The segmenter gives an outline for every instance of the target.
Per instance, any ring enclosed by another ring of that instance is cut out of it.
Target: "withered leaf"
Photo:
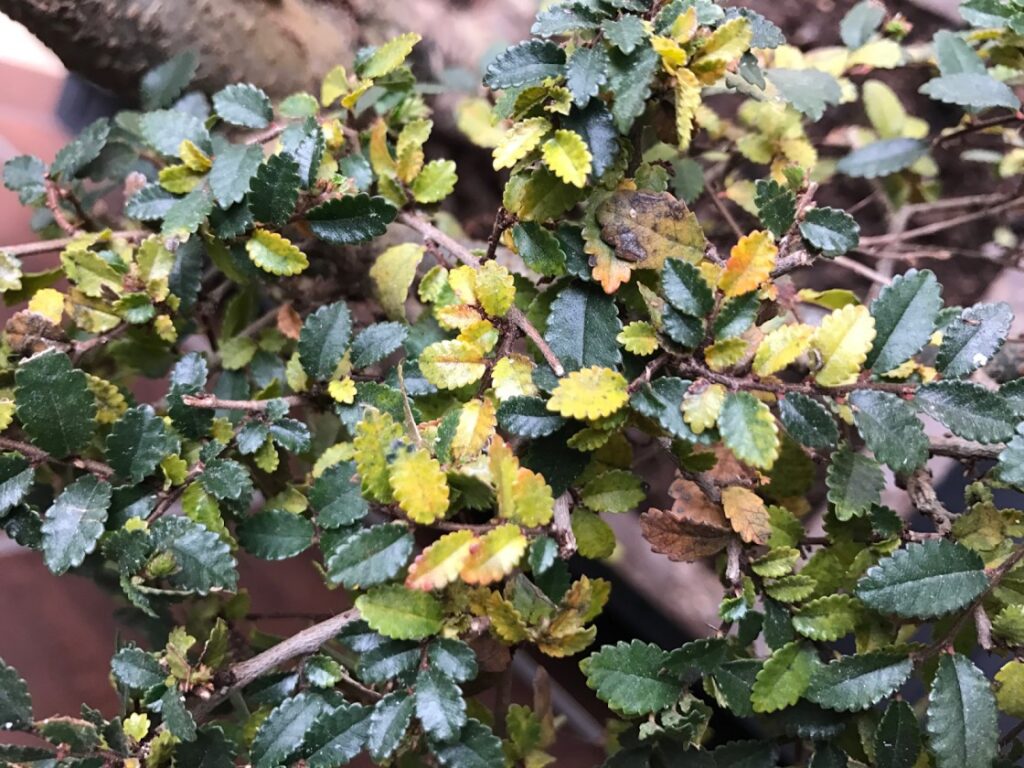
[[[685,204],[666,192],[659,193],[633,190],[618,190],[598,209],[597,218],[602,228],[602,239],[614,247],[617,258],[636,264],[634,268],[659,269],[666,258],[675,257],[695,264],[704,257],[706,240],[696,217]]]
[[[725,548],[732,534],[729,530],[688,518],[670,511],[653,508],[640,517],[642,535],[649,543],[654,552],[666,555],[673,561],[693,562],[715,554]]]

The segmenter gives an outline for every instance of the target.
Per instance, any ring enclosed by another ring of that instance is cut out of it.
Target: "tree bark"
[[[516,40],[526,33],[534,7],[531,0],[0,0],[0,10],[24,25],[54,51],[71,71],[129,100],[137,96],[139,79],[148,70],[187,48],[199,53],[199,67],[194,85],[210,93],[232,82],[253,82],[277,98],[302,89],[317,92],[320,77],[336,64],[349,64],[360,46],[380,42],[398,31],[419,31],[429,43],[424,49],[432,70],[455,65],[474,69],[487,48],[498,39]]]

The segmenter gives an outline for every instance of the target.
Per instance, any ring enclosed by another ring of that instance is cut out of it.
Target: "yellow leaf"
[[[624,406],[628,400],[627,381],[622,375],[615,371],[597,366],[593,366],[570,373],[560,380],[547,405],[547,409],[558,413],[566,417],[580,419],[595,419],[610,415]]]
[[[170,316],[165,314],[161,314],[156,317],[153,322],[153,326],[157,336],[168,343],[174,343],[178,336],[177,331]]]
[[[676,71],[675,96],[675,109],[678,140],[680,150],[685,151],[689,148],[693,137],[694,119],[697,110],[701,104],[701,86],[695,74],[688,69],[682,68]]]
[[[720,372],[738,365],[747,356],[749,343],[745,337],[736,337],[719,341],[705,349],[705,360],[709,368],[716,372]]]
[[[480,98],[468,98],[461,101],[456,109],[456,116],[457,126],[469,139],[475,145],[483,148],[492,149],[500,145],[505,136],[505,132],[499,127],[499,122],[487,100]]]
[[[452,456],[459,462],[472,460],[481,453],[487,442],[494,433],[497,422],[495,405],[490,399],[474,399],[465,404],[461,409],[455,432],[451,445]]]
[[[409,291],[425,252],[424,246],[412,243],[405,243],[389,248],[378,256],[370,271],[377,295],[382,307],[389,318],[395,320],[402,320],[406,318],[405,305]]]
[[[443,517],[447,511],[449,502],[449,489],[447,478],[438,461],[431,456],[426,449],[420,448],[401,453],[391,464],[389,478],[392,492],[400,507],[410,519],[417,523],[428,525]]]
[[[772,532],[769,513],[763,500],[751,490],[738,486],[729,486],[722,491],[722,502],[725,514],[733,528],[746,543],[766,544]]]
[[[876,334],[874,320],[867,307],[860,305],[848,305],[825,316],[812,339],[812,347],[820,355],[821,366],[815,375],[815,381],[823,386],[838,386],[854,382],[861,370]]]
[[[477,299],[476,288],[477,270],[467,265],[462,265],[451,270],[448,274],[448,283],[458,299],[464,304],[474,306],[478,303]]]
[[[353,456],[361,479],[361,486],[364,494],[377,501],[388,503],[394,499],[389,479],[387,457],[393,449],[393,443],[403,437],[403,429],[389,414],[371,409],[367,409],[366,413],[356,427],[356,432],[352,445],[354,452]],[[338,449],[339,456],[344,456],[347,451],[344,447]],[[335,463],[345,459],[340,457],[329,463]]]
[[[369,154],[370,164],[375,173],[382,177],[393,178],[397,173],[397,165],[387,145],[387,125],[381,117],[370,127]]]
[[[513,397],[528,397],[537,395],[538,390],[532,379],[534,365],[525,355],[513,354],[497,361],[492,369],[492,383],[495,395],[500,402]]]
[[[903,53],[899,44],[892,40],[880,39],[868,43],[851,52],[846,62],[846,69],[852,69],[856,67],[869,67],[879,69],[891,69],[900,65],[903,61]]]
[[[29,311],[42,316],[55,325],[59,325],[63,316],[65,295],[53,288],[44,288],[39,290],[33,295],[28,304]]]
[[[651,323],[643,321],[634,321],[625,326],[621,332],[617,335],[616,340],[628,351],[633,354],[645,356],[651,354],[659,348],[659,343],[655,333],[655,329]]]
[[[1014,659],[1003,666],[995,676],[995,681],[997,685],[996,698],[999,709],[1003,712],[1013,717],[1020,718],[1024,717],[1024,662]]]
[[[615,255],[624,261],[643,269],[660,269],[668,256],[680,258],[692,264],[697,264],[704,258],[706,239],[695,215],[680,201],[667,192],[659,193],[643,190],[619,189],[597,211],[597,220],[601,227],[600,238],[615,248]]]
[[[299,274],[309,266],[308,260],[304,253],[284,237],[274,232],[257,228],[253,233],[246,245],[246,250],[251,261],[257,266],[265,271],[275,275],[288,276]]]
[[[732,249],[724,271],[719,282],[719,288],[728,297],[743,295],[756,289],[769,278],[778,252],[770,232],[764,231],[756,231],[740,239]]]
[[[96,399],[97,410],[96,421],[101,424],[110,424],[118,420],[128,408],[127,400],[117,386],[106,380],[91,374],[86,374],[88,387]]]
[[[494,486],[499,515],[503,518],[513,520],[525,526],[538,526],[547,524],[552,518],[554,501],[551,489],[541,475],[520,466],[518,458],[500,436],[495,436],[490,443],[488,465]]]
[[[357,104],[359,100],[373,85],[373,81],[368,79],[358,82],[349,93],[342,97],[341,104],[345,109],[352,109]]]
[[[258,468],[267,473],[271,473],[275,471],[279,464],[279,456],[272,440],[268,438],[254,456],[254,461]]]
[[[321,85],[320,96],[321,106],[326,107],[331,106],[335,101],[348,93],[350,89],[347,73],[345,67],[341,65],[337,65],[326,74]]]
[[[487,319],[471,322],[460,330],[457,340],[470,344],[478,348],[481,354],[487,354],[496,346],[499,337],[499,333],[496,327]]]
[[[509,270],[490,259],[484,263],[476,273],[475,280],[475,292],[481,306],[489,315],[497,317],[504,317],[512,306],[516,295],[514,280]]]
[[[159,171],[158,180],[161,187],[174,194],[186,194],[192,191],[203,179],[203,175],[197,173],[182,163],[165,167]]]
[[[512,126],[494,150],[493,157],[493,163],[494,171],[512,167],[540,145],[542,139],[551,129],[551,123],[544,117],[534,117],[522,121]]]
[[[684,395],[681,407],[684,420],[696,434],[700,434],[715,425],[727,394],[725,387],[720,384],[710,384],[700,391],[694,392],[697,387],[693,387]]]
[[[320,477],[326,469],[343,461],[353,460],[355,457],[355,447],[353,442],[345,442],[335,443],[326,449],[315,462],[311,473],[314,479]]]
[[[430,135],[433,125],[432,121],[425,119],[418,119],[408,122],[402,129],[396,142],[397,174],[399,179],[404,183],[408,184],[419,174],[424,164],[424,156],[423,147]]]
[[[444,535],[421,553],[409,568],[405,584],[407,588],[428,591],[442,588],[456,579],[470,555],[473,548],[480,541],[470,530],[461,530]]]
[[[749,50],[752,39],[752,31],[749,20],[742,17],[737,17],[719,25],[706,40],[697,55],[696,60],[703,64],[711,62],[728,64],[738,59]]]
[[[471,306],[463,304],[435,307],[434,315],[441,327],[447,330],[464,330],[483,322],[482,312]]]
[[[392,39],[380,46],[366,59],[361,68],[361,76],[368,79],[375,79],[380,78],[390,73],[402,65],[417,43],[422,39],[420,35],[415,33],[406,33]]]
[[[676,40],[666,36],[652,35],[650,39],[651,45],[654,50],[660,57],[663,65],[665,69],[671,72],[684,65],[688,60],[688,55]]]
[[[815,328],[802,324],[783,325],[767,335],[758,348],[754,358],[753,369],[758,376],[769,376],[781,370],[792,363],[809,349],[811,339],[814,333]]]
[[[517,525],[507,524],[496,528],[474,542],[471,553],[461,572],[462,579],[469,584],[484,585],[498,581],[511,572],[521,559],[529,542]]]
[[[181,142],[179,149],[179,156],[187,167],[200,174],[204,174],[210,170],[212,166],[212,162],[209,156],[204,152],[190,140],[186,139]]]
[[[545,163],[554,174],[565,183],[582,189],[585,185],[592,166],[592,157],[589,149],[581,136],[573,131],[562,129],[555,131],[553,136],[544,143],[542,150]]]
[[[330,381],[328,385],[328,393],[333,400],[340,403],[350,405],[355,401],[357,391],[356,386],[352,379],[346,376],[344,379]]]
[[[419,360],[421,372],[428,381],[441,389],[455,389],[479,381],[486,369],[480,349],[474,345],[460,340],[445,340],[429,345],[421,354]]]
[[[6,430],[12,423],[16,408],[14,400],[9,397],[0,397],[0,432]]]

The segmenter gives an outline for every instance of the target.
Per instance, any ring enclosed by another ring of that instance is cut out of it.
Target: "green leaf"
[[[852,394],[849,401],[853,407],[854,421],[869,448],[878,460],[889,466],[894,472],[906,474],[924,465],[929,455],[929,441],[912,405],[895,394],[873,390],[860,390]]]
[[[428,735],[441,742],[449,742],[457,736],[466,722],[466,703],[457,684],[438,670],[428,667],[418,673],[415,684],[415,703],[416,715]]]
[[[199,729],[195,741],[176,744],[174,751],[174,762],[175,768],[179,768],[183,766],[195,766],[195,768],[229,768],[235,765],[236,749],[234,742],[225,735],[223,730],[220,726],[208,725]]]
[[[96,414],[95,399],[88,387],[86,376],[82,371],[73,368],[67,355],[51,350],[35,356],[21,363],[15,372],[17,417],[34,444],[56,458],[62,458],[78,451],[88,443],[95,429],[94,419]]]
[[[860,227],[854,218],[844,211],[827,207],[809,209],[800,225],[800,230],[803,237],[811,246],[830,258],[838,256],[856,248],[859,242]]]
[[[459,640],[447,638],[437,638],[431,642],[428,648],[428,659],[432,667],[448,677],[460,683],[474,679],[479,671],[475,653],[469,645]]]
[[[570,4],[566,3],[555,5],[541,12],[531,28],[531,34],[540,37],[552,37],[575,31],[584,31],[597,29],[599,17],[592,11],[580,4]]]
[[[367,745],[371,756],[375,762],[383,761],[396,750],[404,737],[415,709],[415,699],[403,690],[390,693],[377,702],[370,717]]]
[[[93,551],[103,530],[111,500],[111,485],[92,476],[84,476],[65,488],[47,511],[42,526],[42,548],[46,565],[54,574],[61,574],[83,562],[86,556]]]
[[[320,239],[335,245],[350,245],[365,242],[384,234],[388,226],[397,216],[397,209],[382,197],[371,197],[365,194],[359,194],[331,200],[309,211],[306,216],[311,230]]]
[[[607,40],[624,54],[630,54],[646,39],[647,33],[642,21],[638,16],[625,15],[617,19],[606,19],[601,26]]]
[[[365,746],[369,733],[371,708],[356,704],[345,703],[333,710],[326,710],[317,719],[308,732],[306,740],[307,768],[334,768],[345,765],[362,752]]]
[[[414,199],[420,204],[430,204],[439,202],[452,193],[458,180],[455,161],[450,160],[433,160],[425,165],[413,181],[411,191]]]
[[[798,393],[789,393],[779,401],[779,416],[783,426],[792,437],[804,446],[817,449],[827,449],[835,447],[839,434],[835,421],[826,409],[819,401]]]
[[[251,180],[260,168],[263,158],[261,147],[257,145],[224,144],[215,155],[209,175],[210,188],[218,205],[225,209],[241,201],[249,189]]]
[[[911,706],[903,701],[893,701],[888,704],[875,731],[874,742],[876,768],[913,768],[919,757],[922,745],[920,727]]]
[[[644,110],[651,93],[651,82],[660,65],[660,57],[648,43],[640,44],[630,55],[611,50],[608,87],[615,95],[612,111],[616,127],[623,134],[629,133],[634,121]]]
[[[1003,344],[1010,330],[1013,319],[1013,312],[1007,304],[1001,302],[992,304],[983,303],[964,309],[961,314],[943,329],[943,336],[936,361],[936,367],[946,378],[960,378],[986,365]]]
[[[982,110],[988,108],[1003,107],[1015,110],[1020,108],[1021,102],[1012,89],[1006,84],[987,74],[973,73],[959,73],[937,77],[925,83],[920,87],[919,92],[944,103],[957,105],[975,110]]]
[[[175,686],[167,689],[159,701],[160,705],[160,711],[165,727],[175,738],[185,742],[193,741],[196,737],[196,724],[190,712],[186,707],[183,694]]]
[[[879,463],[866,456],[854,452],[845,444],[833,456],[827,471],[826,483],[828,488],[827,498],[834,508],[836,516],[839,520],[843,521],[862,516],[874,505],[881,502],[881,492],[885,486],[885,479]]]
[[[564,275],[566,271],[566,256],[557,237],[550,231],[534,222],[522,222],[516,224],[512,230],[513,241],[516,249],[527,267],[544,276],[557,277]]]
[[[874,142],[854,151],[840,160],[836,167],[839,172],[852,177],[873,179],[895,173],[911,166],[928,152],[928,144],[922,140],[907,138],[895,138]]]
[[[590,99],[597,96],[601,87],[607,82],[609,62],[608,57],[603,46],[578,47],[569,58],[566,67],[566,85],[572,95],[574,103],[579,107],[585,106]]]
[[[50,167],[49,175],[54,178],[63,177],[70,180],[76,176],[91,163],[98,158],[106,145],[111,130],[109,121],[105,118],[99,118],[81,131],[73,140],[58,151]]]
[[[1017,433],[1000,454],[997,468],[999,479],[1017,487],[1024,487],[1024,434],[1018,429]]]
[[[342,462],[326,469],[314,482],[308,494],[310,505],[318,512],[317,521],[321,528],[338,528],[356,523],[368,513],[368,504],[361,494],[359,483],[354,480],[356,469],[354,462]]]
[[[27,685],[16,670],[0,659],[0,731],[7,730],[19,730],[31,728],[33,721],[32,702]]]
[[[965,381],[941,381],[922,385],[916,392],[915,401],[922,410],[948,428],[956,435],[965,439],[987,444],[1003,442],[1013,437],[1017,418],[1009,403],[998,393],[987,389],[979,384]]]
[[[842,93],[838,82],[831,74],[815,69],[778,69],[765,70],[766,77],[776,88],[783,99],[815,122],[823,116],[827,106],[839,104],[842,97]]]
[[[146,143],[162,155],[169,157],[177,157],[183,141],[189,140],[205,152],[209,152],[211,148],[210,134],[201,120],[190,113],[178,110],[160,110],[144,113],[139,120],[139,129]]]
[[[250,84],[234,84],[226,87],[213,95],[213,106],[218,116],[227,122],[237,126],[255,129],[265,129],[273,118],[273,110],[269,97],[259,88]]]
[[[647,494],[639,477],[627,470],[609,470],[588,481],[581,490],[581,497],[584,503],[589,509],[599,512],[621,513],[631,510],[644,500]]]
[[[153,655],[135,646],[128,646],[119,650],[111,660],[111,671],[116,681],[124,687],[137,691],[144,691],[157,686],[163,684],[167,677],[167,673]]]
[[[547,410],[546,401],[535,397],[513,397],[500,402],[497,411],[498,424],[505,433],[530,438],[543,437],[554,433],[565,424],[566,420],[557,414]]]
[[[771,469],[779,452],[779,442],[778,431],[774,417],[768,407],[746,391],[728,395],[719,415],[718,424],[725,445],[742,461],[754,467],[762,469]]]
[[[179,97],[195,75],[198,65],[198,54],[192,50],[185,50],[144,74],[140,82],[141,102],[143,109],[147,111],[169,107]]]
[[[905,654],[879,651],[842,657],[814,669],[806,695],[807,699],[827,709],[850,712],[866,709],[897,690],[909,678],[914,664]]]
[[[902,275],[896,276],[890,285],[883,287],[869,308],[875,320],[876,334],[872,348],[866,360],[866,366],[883,373],[892,370],[908,360],[923,348],[928,341],[934,329],[937,316],[942,306],[941,287],[932,271],[911,269]]]
[[[945,76],[964,73],[985,74],[986,70],[984,62],[963,38],[951,31],[943,29],[934,34],[933,42],[936,58],[940,73]]]
[[[39,158],[29,155],[18,155],[7,160],[3,167],[3,177],[5,188],[18,193],[19,201],[22,205],[29,205],[42,200],[46,192],[46,177],[47,167]]]
[[[598,651],[580,662],[580,667],[586,676],[588,685],[602,701],[619,714],[630,716],[649,714],[671,706],[682,693],[681,685],[663,671],[669,655],[655,645],[633,640],[603,647]]]
[[[352,321],[349,309],[345,302],[340,301],[322,306],[306,318],[301,329],[298,347],[300,363],[308,375],[319,380],[331,379],[350,342]]]
[[[989,682],[981,671],[967,658],[959,654],[940,656],[929,697],[926,728],[937,768],[987,768],[992,765],[997,753],[998,737],[996,704]]]
[[[250,751],[253,768],[271,768],[288,763],[289,759],[298,752],[311,728],[325,710],[324,702],[319,696],[309,693],[299,693],[293,697],[286,699],[274,709],[261,724],[254,737]]]
[[[270,157],[266,163],[262,164],[251,179],[248,200],[249,209],[256,220],[272,226],[281,226],[287,222],[295,208],[301,183],[299,176],[299,166],[289,154],[280,153]]]
[[[595,286],[576,283],[560,292],[552,304],[548,318],[545,339],[568,373],[585,367],[594,366],[617,368],[621,361],[621,351],[615,340],[622,327],[614,300]]]
[[[630,406],[633,410],[650,419],[671,435],[691,443],[711,444],[714,432],[706,429],[701,435],[696,435],[684,420],[680,407],[683,398],[692,382],[674,377],[660,377],[649,384],[645,384],[631,396]]]
[[[167,579],[172,586],[178,589],[193,591],[203,595],[216,590],[235,591],[237,584],[236,564],[229,547],[218,534],[208,529],[203,525],[184,517],[162,517],[151,526],[153,542],[157,550],[164,550],[173,556],[176,569]]]
[[[747,294],[728,299],[723,303],[719,312],[715,319],[713,330],[717,341],[741,336],[752,326],[760,309],[760,299],[757,291],[752,291]]]
[[[803,636],[818,642],[834,642],[855,629],[863,611],[853,597],[843,594],[833,594],[809,601],[793,613],[792,622],[794,629]]]
[[[565,71],[565,54],[561,47],[551,42],[536,40],[529,40],[510,47],[493,59],[487,68],[484,77],[484,85],[493,90],[501,90],[538,84],[546,79],[561,76]]]
[[[200,476],[200,481],[207,492],[219,499],[242,499],[248,497],[252,492],[252,484],[249,472],[243,464],[231,459],[214,459],[207,462],[203,472]]]
[[[177,440],[167,433],[163,419],[158,416],[149,404],[127,410],[113,426],[107,438],[105,450],[108,463],[120,477],[136,484],[152,473],[166,456],[176,452],[178,445]]]
[[[611,113],[601,99],[593,99],[583,108],[573,108],[568,116],[561,121],[563,127],[581,136],[584,140],[592,157],[592,172],[594,178],[600,178],[612,167],[620,151],[619,136]]]
[[[205,360],[197,351],[187,354],[178,361],[172,371],[170,379],[170,390],[168,396],[168,410],[176,428],[188,437],[196,438],[205,435],[211,424],[213,415],[212,410],[185,405],[181,399],[182,395],[196,395],[204,390],[208,376],[208,368]]]
[[[349,588],[365,587],[380,584],[396,576],[407,563],[414,545],[413,537],[405,526],[398,524],[385,524],[362,529],[353,534],[337,545],[326,555],[326,566],[329,580],[335,584],[341,584]]]
[[[402,323],[394,322],[380,322],[364,328],[356,337],[353,342],[351,352],[351,361],[354,369],[359,370],[372,365],[382,360],[401,347],[408,334],[408,327]]]
[[[197,231],[210,214],[214,206],[214,201],[208,184],[202,183],[184,197],[178,199],[167,211],[164,217],[161,232],[166,235],[188,235]]]
[[[502,764],[505,759],[502,749],[502,742],[491,730],[477,720],[470,719],[460,733],[458,741],[434,748],[434,754],[443,768],[491,768]]]
[[[142,221],[157,221],[162,219],[167,215],[178,199],[158,185],[150,184],[142,188],[137,193],[127,200],[125,207],[125,216]]]
[[[885,558],[867,571],[857,584],[856,595],[865,605],[879,612],[914,618],[932,618],[964,608],[985,591],[989,585],[982,560],[977,554],[957,543],[942,539],[918,543],[913,543]]]
[[[297,555],[312,545],[315,531],[313,525],[305,517],[280,509],[267,509],[244,519],[237,529],[239,543],[251,554],[264,560],[283,560]]]
[[[665,262],[661,275],[663,297],[676,309],[687,315],[699,318],[707,316],[714,307],[714,299],[711,288],[700,272],[694,265],[676,258],[668,258]]]
[[[758,215],[765,227],[769,229],[778,239],[784,236],[792,226],[795,220],[796,212],[796,197],[793,191],[774,180],[762,180],[755,181],[755,195],[754,202],[757,208]]]
[[[886,15],[885,7],[870,0],[861,0],[848,11],[840,23],[840,35],[844,45],[851,50],[859,48],[869,41],[871,37],[880,26]]]
[[[369,626],[383,635],[397,639],[419,640],[436,633],[441,629],[443,615],[441,602],[431,594],[418,590],[411,590],[395,583],[375,588],[357,598],[356,606]]]
[[[783,709],[796,703],[806,690],[810,681],[812,672],[819,663],[814,648],[800,641],[794,641],[776,649],[764,664],[758,673],[751,693],[751,700],[755,712],[768,713]]]
[[[5,453],[0,455],[0,518],[4,517],[10,510],[20,503],[32,486],[35,476],[35,469],[29,465],[26,459],[20,453]]]

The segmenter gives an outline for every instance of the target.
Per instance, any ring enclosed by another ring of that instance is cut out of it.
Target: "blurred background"
[[[47,162],[75,131],[100,115],[135,105],[141,73],[187,47],[200,53],[199,86],[209,93],[237,80],[254,82],[278,97],[300,89],[316,90],[317,79],[336,63],[348,63],[359,46],[380,41],[395,31],[419,31],[425,40],[418,63],[422,80],[439,84],[437,114],[444,151],[459,161],[461,180],[454,201],[470,235],[486,236],[500,187],[485,153],[460,139],[450,113],[458,96],[475,93],[488,56],[527,34],[538,0],[149,0],[0,0],[0,163],[18,154],[35,154]],[[111,715],[118,705],[107,677],[107,665],[123,626],[119,621],[120,604],[89,579],[52,576],[37,555],[18,548],[0,534],[0,656],[23,673],[32,690],[38,716],[75,712],[83,700]],[[606,567],[588,566],[588,572],[614,581],[612,603],[598,626],[603,643],[636,636],[669,648],[713,629],[721,590],[710,565],[673,563],[649,551],[634,514],[609,517],[619,537],[619,549]],[[293,560],[276,563],[242,561],[243,584],[254,595],[252,610],[262,631],[285,634],[343,607],[343,596],[326,590],[311,561]],[[559,765],[592,765],[600,761],[605,710],[583,685],[574,659],[550,665],[555,709],[567,719],[560,741]],[[940,254],[927,263],[947,286],[947,304],[1006,300],[1024,317],[1017,269],[994,261],[949,258]],[[793,44],[802,47],[838,44],[838,23],[855,0],[750,0],[741,4],[756,9],[780,26]],[[886,7],[914,24],[912,39],[927,41],[936,29],[958,23],[957,0],[890,0]],[[33,239],[29,211],[20,207],[15,194],[0,187],[0,246]],[[916,95],[919,82],[890,82],[908,106],[937,127],[957,119],[951,112]],[[950,508],[962,507],[962,479],[935,461],[936,483]],[[993,221],[946,234],[945,248],[991,240]],[[536,668],[531,659],[519,654],[514,696],[527,699]],[[943,182],[970,193],[969,170],[954,164]],[[843,270],[823,280],[864,290],[871,286]],[[864,195],[854,188],[846,200],[827,201],[850,208]],[[909,514],[903,493],[894,493],[888,503]],[[830,129],[827,117],[815,130],[824,138]],[[672,503],[663,494],[648,501],[655,506]],[[482,232],[473,232],[474,213],[479,213]],[[840,114],[832,125],[857,118]]]

